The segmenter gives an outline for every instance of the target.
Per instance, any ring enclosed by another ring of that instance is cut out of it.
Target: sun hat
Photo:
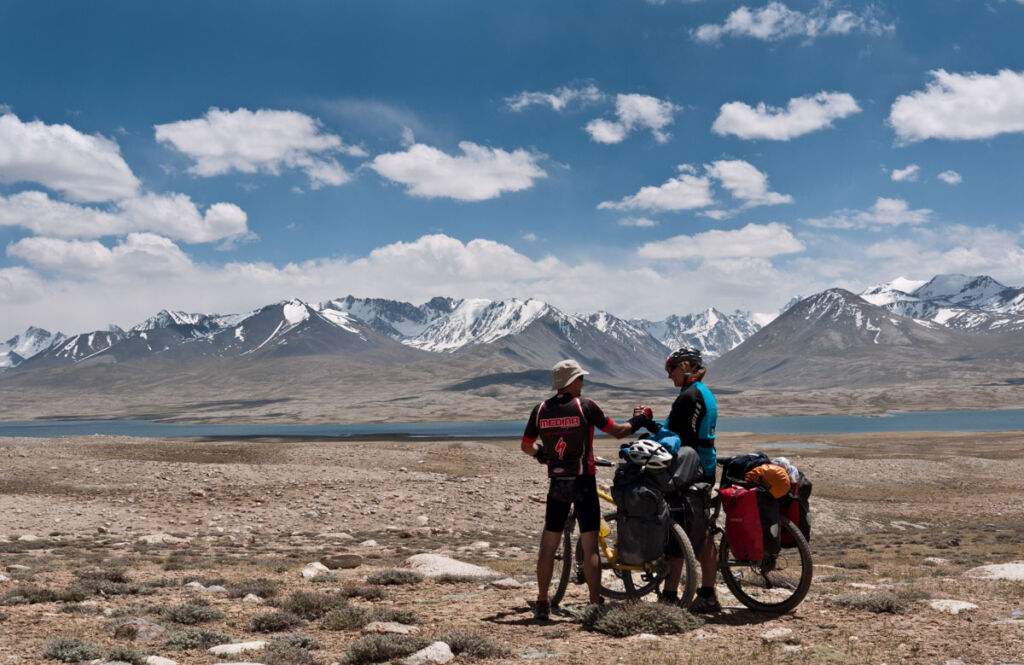
[[[584,371],[577,361],[570,359],[560,361],[554,365],[551,371],[553,388],[559,390],[567,386],[579,377],[589,374],[589,372]]]

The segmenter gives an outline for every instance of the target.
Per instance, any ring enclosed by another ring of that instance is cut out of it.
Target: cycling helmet
[[[703,366],[701,351],[695,347],[684,346],[671,354],[667,359],[665,363],[665,370],[670,373],[674,368],[679,366],[685,361],[689,361],[694,369],[699,368]]]
[[[652,470],[660,470],[668,467],[672,459],[672,454],[662,445],[650,439],[642,439],[631,444],[628,449],[627,454],[629,460],[635,464],[640,465]]]

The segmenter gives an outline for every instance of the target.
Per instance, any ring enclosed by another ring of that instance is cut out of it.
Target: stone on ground
[[[325,566],[330,569],[349,569],[356,568],[362,565],[363,560],[361,556],[356,554],[341,554],[321,557],[319,561]]]
[[[151,642],[161,640],[166,638],[169,631],[161,625],[144,618],[134,618],[120,625],[115,629],[114,634],[115,638],[128,639],[137,642]]]
[[[454,655],[447,643],[439,641],[431,644],[423,649],[414,653],[399,662],[403,665],[417,665],[440,664],[446,663],[454,659]]]
[[[992,579],[1017,580],[1024,580],[1024,561],[1018,561],[1002,564],[985,565],[968,570],[965,574],[969,577]]]
[[[930,601],[930,605],[933,609],[955,615],[963,611],[976,609],[979,607],[971,602],[948,599],[935,599]]]
[[[189,540],[186,538],[181,538],[165,533],[156,533],[139,537],[137,541],[152,545],[185,545],[189,544]]]
[[[789,628],[779,627],[765,632],[761,634],[761,638],[764,643],[777,643],[789,641],[793,635],[793,630]]]
[[[302,578],[311,579],[323,575],[330,575],[330,569],[326,566],[318,561],[307,564],[301,571]]]
[[[383,633],[408,635],[417,634],[421,631],[418,627],[395,622],[371,622],[362,628],[362,634]]]
[[[153,655],[147,657],[146,662],[145,660],[146,665],[177,665],[177,662],[171,659]]]
[[[487,568],[459,561],[442,555],[426,553],[411,556],[403,563],[406,567],[429,577],[434,577],[442,575],[453,575],[467,577],[491,578],[496,575],[495,571]]]
[[[208,649],[209,653],[220,656],[233,655],[237,655],[246,651],[256,651],[264,649],[268,642],[261,640],[247,642],[226,644],[214,646]]]
[[[522,588],[523,584],[512,578],[504,578],[502,579],[496,580],[490,583],[492,587],[503,590],[516,589]]]

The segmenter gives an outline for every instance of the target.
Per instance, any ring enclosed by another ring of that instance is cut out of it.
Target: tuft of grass
[[[115,662],[124,662],[133,665],[146,665],[147,655],[140,651],[131,648],[120,646],[116,646],[109,650],[104,658],[108,661]]]
[[[250,629],[254,632],[268,633],[273,632],[278,632],[290,629],[302,623],[303,619],[294,613],[287,611],[274,611],[276,612],[265,613],[254,616],[250,621]]]
[[[586,607],[582,614],[582,624],[585,629],[606,634],[615,637],[623,637],[641,633],[664,634],[676,634],[695,629],[703,624],[703,620],[678,607],[653,603],[608,603],[601,605],[593,604]]]
[[[381,634],[373,634],[359,638],[350,644],[346,650],[344,661],[345,665],[364,665],[368,663],[382,662],[404,657],[428,646],[429,642],[423,638],[411,635]]]
[[[170,634],[164,643],[167,648],[178,650],[203,649],[204,650],[216,645],[232,642],[232,636],[216,631],[197,629],[188,629]]]
[[[77,638],[57,637],[47,641],[44,645],[42,651],[42,656],[47,659],[58,660],[62,662],[70,663],[93,660],[100,657],[101,653],[99,649],[91,643]]]
[[[423,581],[423,575],[415,571],[400,569],[389,569],[368,575],[366,581],[371,584],[380,585],[406,585],[417,584]]]
[[[264,599],[270,598],[276,595],[278,591],[278,583],[273,580],[265,578],[251,578],[232,583],[227,586],[229,598],[241,598],[251,593]]]
[[[507,658],[512,654],[509,650],[495,643],[485,636],[478,633],[457,629],[452,629],[438,633],[434,638],[435,641],[441,641],[448,644],[454,655],[470,659]]]
[[[347,600],[344,596],[317,592],[295,591],[283,600],[274,604],[280,609],[291,612],[307,620],[314,620],[322,617],[332,610],[347,604]]]
[[[223,618],[224,613],[209,606],[208,600],[196,599],[180,605],[160,609],[160,615],[164,620],[187,625],[192,625]]]
[[[33,604],[49,602],[54,602],[61,599],[59,594],[53,590],[32,586],[18,586],[3,593],[0,597],[0,605],[12,605]]]

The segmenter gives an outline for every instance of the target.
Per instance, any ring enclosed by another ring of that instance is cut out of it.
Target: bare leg
[[[714,588],[718,570],[718,551],[709,531],[705,533],[704,543],[700,555],[700,560],[702,575],[701,586]]]
[[[548,601],[548,591],[553,573],[555,555],[563,532],[543,530],[537,563],[538,601]]]
[[[585,533],[581,533],[580,540],[584,554],[583,560],[584,568],[584,574],[588,587],[590,603],[597,603],[601,601],[600,590],[600,562],[597,549],[598,545],[597,535],[597,531],[590,531]]]

